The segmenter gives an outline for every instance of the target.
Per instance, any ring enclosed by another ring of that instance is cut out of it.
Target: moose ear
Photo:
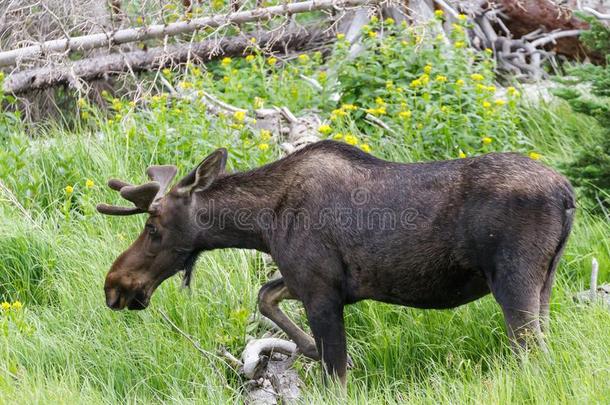
[[[202,191],[210,187],[219,176],[224,172],[227,159],[227,150],[224,148],[219,148],[208,156],[192,171],[179,182],[177,186],[178,192],[182,194],[191,194],[195,192]]]

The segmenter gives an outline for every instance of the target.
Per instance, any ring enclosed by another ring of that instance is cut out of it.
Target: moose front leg
[[[296,344],[302,354],[315,360],[319,360],[320,358],[314,339],[297,326],[279,307],[279,302],[286,299],[296,299],[290,293],[282,278],[280,278],[269,282],[262,287],[259,292],[258,299],[260,312],[265,316],[277,324]]]

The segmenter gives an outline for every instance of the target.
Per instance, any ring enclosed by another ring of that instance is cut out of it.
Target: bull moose
[[[368,299],[418,308],[449,309],[475,300],[491,292],[503,310],[509,338],[516,349],[542,343],[542,332],[548,327],[549,303],[555,271],[571,228],[575,206],[572,188],[566,178],[532,159],[513,153],[496,153],[455,160],[407,164],[384,161],[347,144],[325,140],[307,146],[286,157],[248,172],[225,173],[227,150],[216,150],[166,193],[177,172],[176,166],[152,166],[146,171],[151,181],[137,187],[118,180],[109,180],[109,186],[135,205],[131,208],[98,204],[98,212],[111,215],[149,214],[145,227],[135,242],[115,260],[105,280],[106,304],[113,309],[145,309],[155,289],[166,279],[184,269],[184,282],[188,285],[199,253],[220,248],[247,248],[269,253],[277,264],[282,277],[264,284],[259,293],[259,310],[286,332],[305,356],[322,360],[327,372],[346,384],[347,357],[343,313],[345,305]],[[313,338],[298,327],[278,306],[279,301],[293,299],[303,302]]]

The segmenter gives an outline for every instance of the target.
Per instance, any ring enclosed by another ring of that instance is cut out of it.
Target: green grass
[[[222,345],[236,355],[242,351],[246,336],[263,333],[248,322],[256,310],[256,293],[272,270],[254,252],[234,250],[206,252],[198,263],[191,292],[181,290],[178,277],[165,282],[155,294],[148,310],[139,312],[114,312],[106,309],[102,287],[105,275],[113,260],[141,230],[144,217],[112,218],[95,214],[94,205],[99,202],[119,202],[119,197],[103,185],[110,176],[141,183],[146,166],[156,163],[178,164],[183,174],[218,145],[230,148],[230,169],[254,167],[279,157],[279,146],[229,118],[205,119],[199,104],[154,102],[133,110],[124,102],[108,117],[91,107],[71,132],[52,126],[30,138],[16,124],[1,138],[0,177],[12,195],[0,190],[0,300],[24,302],[24,308],[0,312],[0,403],[239,403],[244,382],[215,352]],[[518,360],[511,355],[500,309],[490,296],[454,310],[425,311],[366,301],[346,308],[346,320],[350,355],[356,366],[349,374],[348,403],[607,403],[610,395],[610,311],[597,307],[581,307],[573,304],[572,293],[587,287],[591,257],[600,260],[600,281],[610,278],[610,230],[607,221],[580,209],[559,271],[553,295],[548,355],[533,352]],[[516,145],[493,143],[487,150],[537,151],[549,165],[560,169],[580,148],[595,144],[602,134],[593,121],[561,105],[515,106],[501,116],[511,122],[496,124],[506,137],[514,127]],[[232,103],[251,107],[257,92],[246,90],[240,99],[234,87],[240,84],[263,90],[267,81],[284,92],[266,89],[265,98],[269,104],[286,105],[294,111],[316,106],[326,118],[335,107],[317,99],[305,82],[279,68],[249,81],[249,66],[238,61],[240,72],[234,82],[213,85],[209,78],[201,82]],[[350,130],[378,156],[403,161],[442,158],[454,151],[450,126],[438,127],[443,116],[429,115],[425,130],[429,138],[439,129],[442,139],[413,141],[409,144],[379,129],[351,121],[333,123],[335,132]],[[303,403],[345,403],[321,383],[319,365],[301,358],[296,364],[305,383]],[[162,313],[199,342],[209,354],[203,355],[165,321]],[[289,312],[304,325],[304,314],[299,305],[289,304]],[[305,101],[293,95],[292,86],[308,95]],[[293,69],[308,69],[313,76],[319,67],[313,64]],[[472,121],[489,116],[481,109]],[[224,66],[211,67],[221,76]],[[434,103],[449,99],[442,93]],[[488,151],[471,149],[472,155]],[[269,141],[269,150],[258,146]],[[87,189],[88,178],[96,185]],[[70,184],[73,194],[64,190]],[[472,133],[466,143],[473,144]]]

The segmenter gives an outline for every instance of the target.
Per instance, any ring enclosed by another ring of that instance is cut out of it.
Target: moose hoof
[[[313,344],[309,344],[304,347],[299,347],[298,349],[302,355],[309,358],[313,360],[319,361],[320,357],[316,347],[315,344],[311,343]]]

